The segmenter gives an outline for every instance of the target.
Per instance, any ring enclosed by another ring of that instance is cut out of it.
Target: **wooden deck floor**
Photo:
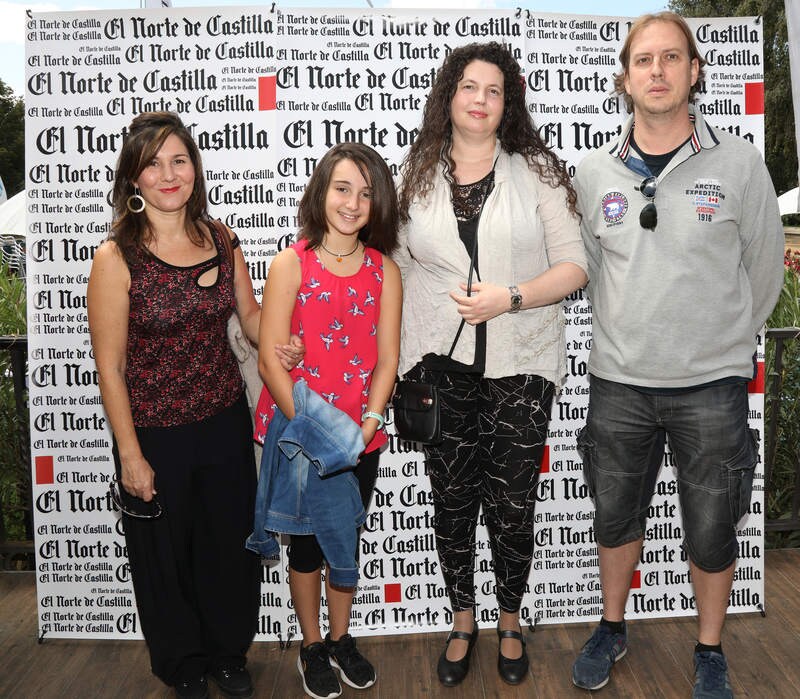
[[[50,640],[37,644],[35,583],[32,573],[0,573],[0,697],[35,699],[172,697],[173,693],[150,674],[144,642]],[[366,699],[535,698],[561,699],[592,694],[571,686],[570,669],[575,655],[590,632],[590,624],[546,626],[529,635],[530,675],[518,688],[505,685],[496,674],[497,641],[491,630],[482,631],[468,678],[458,690],[440,687],[435,675],[435,660],[442,648],[444,633],[359,639],[359,646],[375,665],[380,679],[370,690],[357,691],[345,686],[342,697]],[[767,551],[766,564],[766,618],[754,613],[729,617],[723,643],[730,665],[735,697],[800,698],[800,550]],[[599,693],[602,698],[681,698],[690,697],[695,619],[634,621],[629,627],[629,652],[615,669],[610,683]],[[304,696],[295,667],[297,642],[284,652],[274,643],[255,643],[248,658],[258,698],[292,699]]]

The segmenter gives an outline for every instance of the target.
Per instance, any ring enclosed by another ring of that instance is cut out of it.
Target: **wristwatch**
[[[510,307],[508,311],[510,313],[517,313],[521,309],[522,301],[522,295],[517,285],[512,285],[508,287],[510,295]]]

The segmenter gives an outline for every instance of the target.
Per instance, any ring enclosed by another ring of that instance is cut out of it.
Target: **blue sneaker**
[[[693,699],[734,699],[728,676],[726,659],[722,654],[711,651],[703,651],[694,653],[695,669],[696,677],[692,695]]]
[[[627,635],[625,630],[621,633],[613,633],[608,627],[601,624],[595,630],[590,638],[583,647],[573,666],[572,673],[572,681],[578,687],[589,690],[598,690],[608,683],[611,670],[614,664],[627,653]]]

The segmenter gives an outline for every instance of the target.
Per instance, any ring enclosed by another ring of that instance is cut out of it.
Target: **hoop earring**
[[[144,211],[146,207],[146,203],[144,199],[141,195],[138,187],[134,185],[135,193],[127,198],[126,205],[129,212],[134,213],[140,213]]]

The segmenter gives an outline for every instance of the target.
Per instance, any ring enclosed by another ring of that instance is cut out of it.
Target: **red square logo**
[[[549,454],[550,449],[549,445],[545,445],[544,448],[540,470],[540,474],[550,473]]]
[[[401,602],[401,584],[399,583],[384,584],[384,601],[387,603]]]
[[[50,456],[39,456],[35,457],[35,480],[37,485],[45,485],[54,483],[54,473],[53,458],[51,454]]]
[[[748,384],[748,393],[757,394],[763,394],[765,390],[765,371],[764,362],[757,362],[756,367],[756,375]]]
[[[641,571],[637,569],[634,573],[632,577],[630,588],[633,589],[641,589]]]
[[[744,84],[745,96],[745,114],[750,115],[764,114],[764,82],[747,82]]]
[[[258,82],[259,111],[276,110],[276,96],[277,86],[276,75],[270,75],[268,76],[259,76]]]

